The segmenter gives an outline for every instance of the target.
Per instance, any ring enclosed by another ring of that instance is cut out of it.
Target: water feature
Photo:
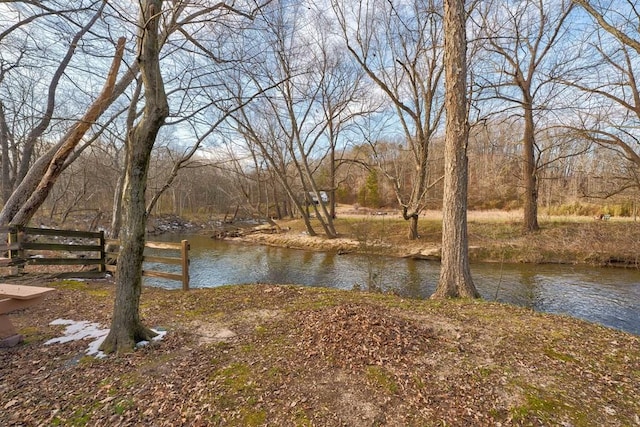
[[[360,288],[394,292],[404,297],[425,298],[433,293],[438,279],[439,263],[429,261],[353,254],[341,255],[216,241],[206,236],[192,235],[187,236],[165,235],[163,239],[177,241],[185,237],[191,243],[191,288],[214,287],[229,284],[265,283],[332,287],[342,289]],[[581,266],[506,264],[473,264],[472,271],[474,281],[483,298],[532,308],[538,311],[569,315],[640,335],[640,271],[632,269],[594,268]],[[170,288],[180,288],[179,282],[147,280],[148,284]]]

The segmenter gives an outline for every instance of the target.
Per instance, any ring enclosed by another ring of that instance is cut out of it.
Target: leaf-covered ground
[[[0,349],[0,425],[109,425],[368,426],[470,426],[499,425],[640,426],[640,337],[569,318],[537,313],[526,309],[481,301],[418,301],[377,294],[289,286],[245,285],[183,292],[144,288],[141,309],[146,325],[169,330],[164,340],[129,354],[98,359],[84,355],[88,342],[43,345],[46,340],[61,335],[62,327],[48,325],[55,319],[87,320],[109,326],[114,287],[108,282],[79,282],[34,283],[58,288],[41,305],[11,314],[11,319],[26,338],[25,343],[10,349]]]

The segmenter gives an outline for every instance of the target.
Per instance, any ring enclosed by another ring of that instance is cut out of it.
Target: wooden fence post
[[[106,273],[106,251],[105,247],[106,243],[105,238],[104,231],[100,231],[99,243],[101,248],[100,255],[101,262],[99,265],[99,272],[104,273]]]
[[[182,271],[182,287],[183,291],[189,291],[189,252],[190,246],[188,240],[181,240],[181,249]]]
[[[18,260],[16,264],[12,269],[11,275],[16,275],[21,274],[24,270],[24,266],[19,260],[24,257],[24,251],[22,248],[22,243],[24,235],[23,228],[22,226],[14,226],[10,228],[8,235],[8,243],[10,247],[14,245],[18,248],[14,250],[9,250],[9,258],[12,260]]]

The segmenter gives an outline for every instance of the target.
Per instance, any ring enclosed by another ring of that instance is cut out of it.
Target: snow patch
[[[49,324],[52,325],[66,325],[65,331],[63,336],[51,339],[43,343],[46,345],[57,343],[63,343],[86,339],[92,339],[86,351],[86,355],[102,358],[106,357],[105,353],[98,349],[108,334],[110,329],[101,329],[99,324],[86,321],[77,321],[66,319],[56,319]],[[159,330],[151,329],[157,334],[152,341],[159,341],[166,335],[167,331],[163,330]],[[148,341],[142,341],[135,344],[138,348],[148,344]]]

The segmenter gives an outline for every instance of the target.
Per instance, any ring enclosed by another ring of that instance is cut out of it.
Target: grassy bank
[[[623,266],[637,267],[640,263],[640,223],[629,219],[596,220],[590,217],[561,217],[541,216],[540,221],[541,231],[534,233],[523,234],[521,222],[515,213],[497,212],[470,212],[468,224],[471,261],[479,262],[536,263],[556,263]],[[438,258],[442,239],[441,220],[438,212],[429,212],[419,220],[419,239],[415,241],[407,240],[408,223],[396,215],[344,215],[337,218],[336,225],[340,238],[333,241],[320,236],[311,238],[304,234],[304,225],[301,220],[285,220],[278,223],[287,232],[273,235],[257,234],[246,236],[245,239],[266,244],[306,249],[372,252],[396,256],[410,256],[428,258]]]
[[[592,426],[627,426],[640,424],[640,338],[570,318],[537,313],[525,309],[481,301],[413,301],[387,295],[287,286],[246,285],[184,292],[145,288],[142,297],[142,314],[146,325],[168,329],[166,339],[128,355],[99,359],[83,356],[87,341],[43,346],[47,339],[61,335],[61,327],[48,325],[53,319],[68,318],[108,324],[112,307],[113,287],[110,283],[52,282],[57,291],[41,305],[10,315],[27,340],[13,349],[0,349],[0,425],[168,425],[413,426],[553,425]]]

